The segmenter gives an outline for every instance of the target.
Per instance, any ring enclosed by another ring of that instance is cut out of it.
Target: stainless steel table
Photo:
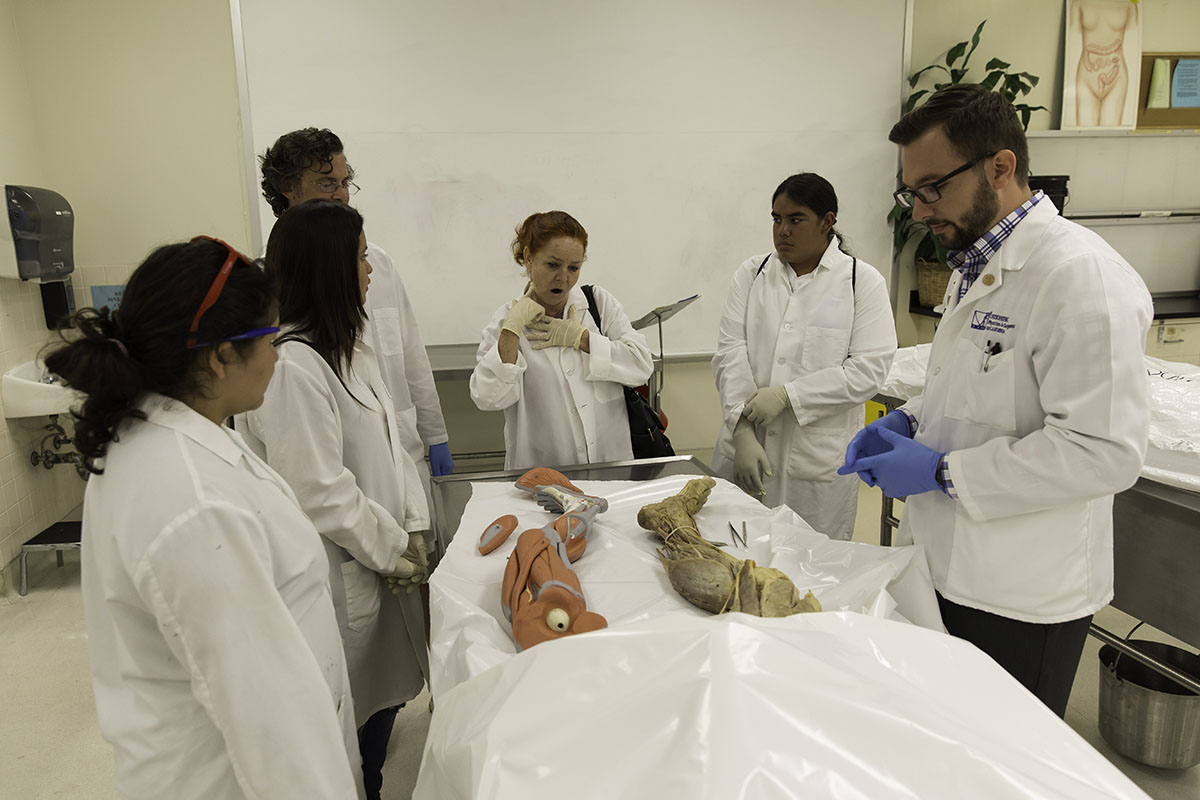
[[[1114,496],[1113,513],[1114,543],[1114,598],[1110,604],[1122,611],[1196,647],[1200,647],[1200,495],[1141,477],[1134,486]],[[1142,662],[1200,694],[1200,682],[1137,650],[1116,635],[1093,623],[1090,632],[1119,651]]]
[[[435,529],[439,559],[456,532],[464,510],[472,494],[471,482],[515,481],[528,470],[508,470],[433,477],[432,482],[435,516]],[[625,480],[644,481],[675,475],[713,475],[707,466],[693,456],[674,456],[660,458],[554,467],[572,480]],[[482,531],[468,532],[477,537]]]

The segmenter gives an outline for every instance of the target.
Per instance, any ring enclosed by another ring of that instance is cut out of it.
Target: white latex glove
[[[579,349],[585,329],[576,318],[576,308],[572,305],[567,308],[566,315],[561,319],[542,317],[533,321],[527,325],[526,339],[536,343],[531,346],[536,350],[552,347],[568,347]]]
[[[740,418],[735,428],[732,439],[735,451],[734,462],[734,471],[735,483],[745,491],[753,496],[760,497],[765,494],[762,485],[763,476],[773,476],[772,468],[767,456],[755,433],[754,425],[747,418]]]
[[[746,402],[743,411],[743,416],[758,426],[765,426],[777,417],[782,411],[790,406],[790,399],[787,392],[783,386],[772,386],[756,390]]]
[[[520,337],[525,327],[531,322],[543,314],[545,309],[529,295],[525,295],[515,301],[509,310],[500,329],[508,330]]]
[[[404,554],[398,561],[395,569],[392,574],[386,578],[387,583],[393,594],[398,594],[403,591],[410,592],[414,591],[419,584],[428,580],[428,560],[424,532],[412,532],[409,537],[409,544]]]

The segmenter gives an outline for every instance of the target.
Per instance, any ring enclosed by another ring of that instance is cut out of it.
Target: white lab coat
[[[600,333],[587,310],[587,300],[578,284],[569,294],[568,303],[576,307],[576,317],[589,330],[590,354],[563,346],[535,350],[522,334],[516,364],[501,363],[497,350],[500,328],[512,302],[499,308],[483,332],[470,385],[471,397],[481,411],[503,410],[505,415],[506,470],[624,460],[633,458],[623,387],[645,384],[653,368],[652,357],[644,336],[633,328],[619,301],[599,285],[593,290],[605,335]]]
[[[174,800],[257,797],[361,797],[360,763],[346,665],[330,595],[328,563],[319,537],[284,481],[248,449],[237,434],[212,423],[181,402],[147,394],[138,405],[148,418],[124,422],[104,461],[104,474],[92,476],[85,490],[81,585],[100,731],[114,748],[117,788],[122,797]]]
[[[249,444],[288,481],[325,542],[330,564],[330,583],[343,639],[359,726],[377,711],[410,700],[420,692],[428,670],[422,608],[418,592],[392,596],[383,576],[392,572],[408,545],[409,533],[430,528],[427,505],[413,462],[400,444],[394,411],[369,346],[359,341],[344,386],[326,362],[306,343],[291,340],[278,346],[279,358],[262,407],[235,420]]]
[[[388,254],[377,245],[368,242],[368,260],[374,269],[366,298],[367,326],[363,338],[374,350],[384,382],[391,394],[396,417],[396,425],[402,445],[415,464],[431,511],[432,501],[426,453],[427,447],[449,441],[433,375],[414,312],[401,279]]]
[[[773,252],[761,274],[757,274],[766,254],[750,257],[735,272],[721,323],[712,369],[722,403],[723,423],[711,464],[717,474],[733,480],[733,431],[746,402],[756,389],[783,384],[792,405],[758,432],[774,474],[764,479],[765,505],[787,504],[813,527],[835,539],[851,539],[857,504],[857,475],[837,476],[848,442],[863,424],[863,402],[876,394],[886,378],[896,349],[895,327],[886,285],[878,271],[861,259],[857,263],[855,286],[851,286],[853,259],[839,249],[836,235],[812,272],[800,277]]]
[[[1148,432],[1148,390],[1143,354],[1153,304],[1139,275],[1098,234],[1062,218],[1045,197],[1014,230],[960,303],[957,299],[958,278],[948,287],[948,305],[931,346],[924,393],[903,406],[920,424],[914,439],[937,451],[948,451],[947,468],[959,496],[957,502],[938,490],[907,498],[898,540],[923,544],[937,591],[956,603],[1026,622],[1051,623],[1081,618],[1104,606],[1113,596],[1112,495],[1136,482],[1144,457]],[[987,359],[984,348],[998,341],[1001,351]]]

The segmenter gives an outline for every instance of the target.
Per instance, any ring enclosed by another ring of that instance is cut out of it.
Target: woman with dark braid
[[[277,305],[274,286],[264,273],[219,239],[199,238],[155,250],[128,280],[119,312],[83,308],[74,318],[76,329],[44,359],[48,368],[86,396],[76,416],[75,441],[92,476],[86,488],[83,519],[82,584],[94,690],[102,733],[115,749],[117,791],[130,798],[361,797],[362,789],[348,677],[328,582],[328,564],[320,537],[286,484],[223,421],[260,405],[274,370]]]

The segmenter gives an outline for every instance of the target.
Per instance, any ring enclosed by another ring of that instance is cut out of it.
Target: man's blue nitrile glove
[[[450,452],[449,443],[445,442],[439,444],[431,445],[428,451],[432,475],[437,476],[449,475],[453,472],[454,462]]]
[[[867,471],[888,497],[899,498],[941,489],[936,477],[937,468],[940,460],[944,455],[890,429],[882,426],[877,429],[877,435],[891,448],[885,452],[857,458],[852,469],[860,473]]]
[[[853,470],[855,461],[860,457],[874,455],[891,449],[891,447],[881,440],[878,433],[880,428],[885,428],[906,438],[911,438],[912,434],[908,414],[899,410],[894,410],[871,423],[858,432],[848,445],[845,456],[845,465],[852,468],[841,475]]]

